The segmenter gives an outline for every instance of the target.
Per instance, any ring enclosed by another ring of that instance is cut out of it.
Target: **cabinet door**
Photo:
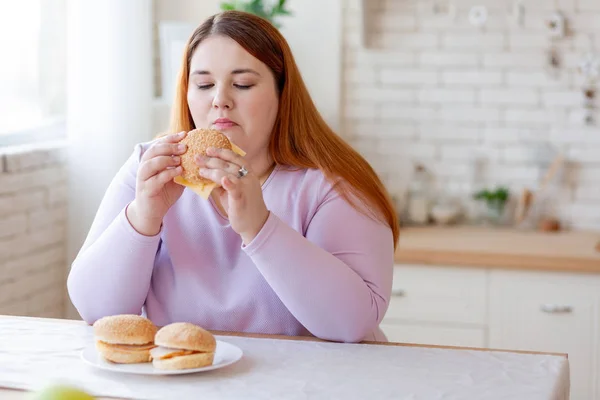
[[[593,399],[595,372],[595,355],[597,351],[597,326],[598,316],[596,311],[600,286],[597,276],[574,275],[557,273],[538,273],[511,271],[493,271],[490,277],[490,309],[489,344],[491,348],[567,353],[569,358],[571,377],[571,400]]]
[[[435,345],[450,346],[471,347],[484,348],[486,335],[485,328],[481,327],[461,327],[442,325],[431,325],[404,323],[386,323],[379,325],[390,342],[409,343],[414,344]]]
[[[486,324],[486,309],[487,271],[483,269],[442,266],[417,266],[400,264],[395,266],[392,297],[384,320],[392,322],[421,322],[434,323],[482,325]]]

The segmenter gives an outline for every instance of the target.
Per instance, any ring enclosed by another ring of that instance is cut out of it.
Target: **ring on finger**
[[[247,175],[248,174],[248,170],[242,165],[240,169],[238,171],[238,177],[241,178]]]

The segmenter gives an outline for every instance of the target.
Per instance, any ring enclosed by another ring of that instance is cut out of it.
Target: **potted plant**
[[[476,200],[484,203],[486,207],[486,212],[487,220],[493,224],[498,225],[502,223],[504,217],[505,207],[509,198],[509,189],[503,186],[501,186],[494,189],[483,189],[475,193],[472,197]]]
[[[221,10],[236,10],[248,12],[261,17],[269,21],[279,29],[281,26],[276,19],[280,16],[286,16],[291,15],[291,12],[285,8],[286,4],[286,0],[270,1],[268,6],[263,0],[248,0],[244,1],[240,0],[235,0],[227,2],[221,2]]]

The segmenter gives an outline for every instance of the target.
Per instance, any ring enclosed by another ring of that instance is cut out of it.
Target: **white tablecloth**
[[[243,350],[244,356],[238,363],[222,369],[189,375],[165,376],[123,375],[96,369],[80,361],[80,351],[92,341],[92,328],[82,324],[52,320],[13,318],[0,318],[0,387],[33,390],[57,381],[79,385],[94,395],[138,399],[279,399],[392,399],[429,400],[470,399],[551,400],[568,399],[569,373],[567,358],[560,356],[402,346],[385,346],[362,344],[347,344],[249,338],[224,336],[216,338],[236,345]]]

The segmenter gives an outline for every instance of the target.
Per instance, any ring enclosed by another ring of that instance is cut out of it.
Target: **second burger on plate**
[[[177,322],[162,327],[156,334],[154,342],[157,347],[153,348],[150,353],[154,367],[159,369],[168,370],[191,369],[199,368],[209,366],[213,364],[216,347],[216,341],[213,335],[206,330],[196,325],[185,322]]]

